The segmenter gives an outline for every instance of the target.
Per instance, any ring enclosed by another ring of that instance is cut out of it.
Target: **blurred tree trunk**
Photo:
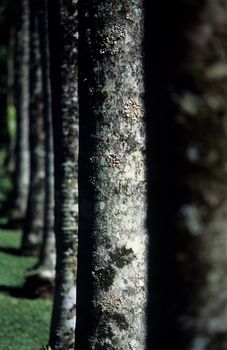
[[[76,340],[76,349],[145,349],[145,338],[146,328],[145,321],[147,270],[147,231],[145,226],[146,212],[145,145],[143,48],[144,30],[144,14],[143,1],[114,1],[106,1],[84,1],[81,5],[79,16],[80,29],[79,66],[81,72],[79,88],[81,121],[80,126],[79,191],[80,204],[78,274],[78,296]]]
[[[78,35],[77,12],[77,0],[70,0],[66,1],[60,0],[50,1],[50,16],[51,62],[51,76],[53,96],[53,115],[54,137],[55,161],[55,226],[57,257],[55,293],[50,340],[50,345],[53,350],[74,350],[75,336],[76,306],[76,278],[77,256],[78,206],[78,188],[77,184],[78,168],[78,145],[79,141],[78,110],[78,75],[77,68],[78,62],[77,57]]]
[[[45,163],[44,134],[44,115],[42,80],[42,73],[40,49],[38,25],[37,10],[37,6],[35,6],[35,0],[30,0],[30,19],[31,23],[30,28],[30,107],[30,151],[31,155],[30,164],[31,168],[30,185],[27,209],[23,233],[21,250],[23,254],[29,255],[36,254],[39,252],[42,240],[44,227],[44,205],[45,193],[44,189]]]
[[[50,79],[50,68],[48,23],[47,0],[38,1],[39,30],[40,38],[40,46],[42,66],[44,109],[44,115],[45,139],[46,158],[45,159],[45,196],[44,219],[44,235],[41,249],[39,266],[48,271],[52,279],[55,275],[55,261],[56,257],[54,231],[54,156],[53,141],[52,118],[51,92]]]
[[[176,260],[178,268],[178,289],[181,293],[179,298],[180,303],[179,330],[178,340],[181,344],[180,349],[223,350],[227,348],[227,335],[226,331],[227,313],[227,106],[226,102],[227,90],[227,2],[219,1],[207,1],[197,4],[187,3],[183,1],[180,5],[182,21],[175,36],[175,46],[178,50],[176,56],[181,52],[181,57],[174,72],[173,91],[172,99],[176,106],[178,111],[175,122],[178,130],[178,156],[180,177],[178,190],[181,200],[176,218],[177,244]]]
[[[7,120],[6,122],[8,135],[7,150],[6,159],[5,157],[4,165],[10,173],[13,172],[15,160],[15,153],[16,131],[16,122],[15,99],[14,97],[15,93],[14,89],[15,83],[15,48],[16,34],[15,27],[11,27],[9,34],[8,44],[7,67],[7,95],[6,116]]]
[[[41,245],[38,263],[34,267],[28,274],[24,288],[33,289],[33,294],[43,296],[53,294],[55,275],[56,254],[54,228],[54,164],[53,141],[52,118],[51,93],[50,78],[49,46],[48,25],[47,0],[36,0],[37,11],[38,15],[39,35],[41,56],[42,76],[42,86],[44,106],[44,117],[45,139],[45,192],[44,215],[44,228],[42,244]]]
[[[9,29],[4,20],[0,22],[0,32],[1,30],[0,39],[0,68],[1,72],[0,83],[0,107],[1,105],[0,112],[0,145],[6,149],[7,149],[8,144],[9,140],[9,135],[7,125],[7,49],[9,33]]]
[[[15,102],[17,117],[16,154],[15,165],[14,184],[13,201],[11,215],[12,220],[16,219],[20,219],[24,217],[26,212],[29,187],[30,170],[29,137],[29,4],[28,0],[21,0],[18,7],[18,24],[17,31],[15,57],[16,57],[15,70]]]

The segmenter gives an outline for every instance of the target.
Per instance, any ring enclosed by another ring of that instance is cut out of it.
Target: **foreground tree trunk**
[[[11,214],[12,220],[16,219],[20,219],[24,217],[26,212],[29,187],[30,172],[29,137],[29,9],[28,0],[21,0],[18,7],[19,11],[19,14],[16,43],[16,50],[15,54],[16,58],[15,75],[15,101],[17,117],[16,155],[16,159],[14,179],[14,185],[13,202]]]
[[[180,298],[179,332],[178,337],[180,349],[224,350],[227,346],[226,322],[227,318],[227,300],[226,296],[227,286],[227,190],[227,107],[226,103],[227,87],[227,49],[226,45],[227,35],[227,1],[207,1],[197,6],[183,1],[180,7],[181,14],[185,16],[180,29],[182,37],[177,34],[174,39],[178,49],[184,47],[180,60],[174,72],[174,91],[172,98],[178,110],[176,121],[178,133],[178,152],[180,178],[178,186],[181,201],[176,219],[177,243],[176,261],[178,268],[178,289],[181,293]]]
[[[38,26],[37,9],[34,0],[30,2],[30,16],[31,22],[30,31],[31,35],[30,40],[30,109],[30,139],[31,167],[30,186],[27,209],[22,240],[21,250],[23,254],[29,255],[27,254],[36,255],[39,251],[42,240],[44,227],[44,199],[45,195],[44,188],[44,169],[45,165],[44,132],[43,99],[42,82],[42,75],[40,49]]]
[[[80,79],[80,104],[81,108],[79,180],[80,211],[78,273],[78,318],[76,334],[76,349],[145,349],[145,332],[146,282],[147,262],[146,258],[147,234],[145,226],[146,210],[144,105],[143,36],[143,1],[135,1],[108,1],[84,1],[81,5],[79,20],[81,24],[80,39],[80,55],[79,66],[82,72]]]
[[[55,226],[57,257],[55,293],[50,340],[50,345],[53,350],[74,350],[75,336],[76,306],[76,278],[77,256],[78,206],[78,187],[77,183],[78,163],[78,145],[79,141],[78,122],[78,90],[77,53],[78,39],[77,16],[77,0],[60,1],[52,0],[50,3],[50,20],[51,56],[53,103],[54,144],[55,154]]]

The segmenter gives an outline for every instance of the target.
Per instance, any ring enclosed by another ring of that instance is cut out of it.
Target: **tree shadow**
[[[35,296],[33,292],[30,291],[26,288],[22,286],[23,287],[15,287],[3,285],[0,285],[0,293],[2,293],[10,296],[15,298],[28,299],[35,299],[38,297],[36,296]]]
[[[11,255],[17,256],[21,256],[22,255],[20,249],[16,248],[8,247],[0,247],[0,252],[5,253]]]
[[[23,225],[24,220],[22,219],[11,219],[13,220],[8,219],[9,217],[10,219],[10,214],[8,213],[7,215],[7,212],[4,216],[5,218],[6,216],[7,220],[5,223],[1,222],[0,224],[0,228],[2,229],[9,230],[15,230],[20,229],[24,226]]]
[[[48,282],[48,280],[37,278],[37,276],[31,277],[29,275],[28,279],[27,277],[23,286],[14,286],[0,285],[0,293],[2,293],[9,296],[20,299],[35,299],[39,298],[46,299],[52,299],[53,297],[53,293],[54,287],[52,282],[52,284]]]

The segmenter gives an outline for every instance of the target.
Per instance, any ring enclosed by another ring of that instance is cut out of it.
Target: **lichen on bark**
[[[79,169],[81,190],[80,229],[80,236],[85,235],[93,244],[88,246],[92,271],[91,278],[92,293],[91,297],[93,320],[90,320],[91,314],[84,309],[80,311],[93,324],[84,336],[88,338],[86,345],[78,339],[78,344],[87,349],[145,349],[146,266],[146,253],[147,237],[145,225],[146,207],[145,150],[143,48],[143,1],[116,1],[113,6],[112,1],[91,1],[84,4],[80,15],[84,17],[81,29],[81,61],[79,62],[82,72],[80,87],[85,97],[81,103],[81,161]],[[76,337],[81,337],[79,330]],[[84,255],[82,261],[86,264]]]

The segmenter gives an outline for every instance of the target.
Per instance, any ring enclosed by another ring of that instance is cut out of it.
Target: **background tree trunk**
[[[124,1],[98,1],[84,1],[81,5],[79,19],[80,26],[79,67],[81,71],[79,90],[81,111],[80,138],[79,183],[80,212],[78,272],[78,318],[76,334],[76,349],[145,349],[145,322],[147,261],[146,260],[147,234],[145,226],[146,212],[145,147],[144,102],[143,40],[144,12],[143,1]]]
[[[12,220],[24,218],[27,206],[27,202],[29,187],[30,170],[29,137],[29,9],[28,0],[21,0],[19,6],[19,15],[17,33],[15,58],[16,56],[15,77],[15,101],[17,117],[16,155],[16,159],[14,179],[14,184],[13,203],[11,213]]]
[[[42,241],[44,226],[44,205],[45,193],[44,189],[45,163],[44,134],[44,117],[42,81],[42,74],[40,48],[39,37],[37,11],[37,7],[34,0],[30,1],[30,17],[31,21],[30,30],[30,109],[30,139],[31,167],[30,186],[27,209],[22,240],[21,250],[23,254],[37,254],[40,250],[40,246]]]
[[[4,161],[4,165],[8,172],[11,173],[13,172],[15,164],[15,153],[16,131],[16,122],[15,99],[15,94],[14,90],[15,80],[15,50],[16,32],[14,26],[9,32],[8,44],[7,67],[7,95],[6,118],[7,118],[6,125],[7,123],[8,140],[5,160]]]
[[[40,255],[40,265],[45,269],[49,270],[52,279],[55,275],[55,258],[56,260],[55,251],[54,224],[54,160],[53,139],[51,95],[50,76],[50,68],[48,23],[47,0],[38,1],[39,28],[42,63],[43,87],[45,128],[46,137],[45,138],[46,142],[45,177],[45,197],[44,220],[44,237]]]
[[[54,164],[53,141],[51,96],[50,75],[48,24],[47,0],[37,0],[36,4],[37,8],[39,29],[42,72],[42,86],[44,106],[44,117],[45,139],[45,192],[44,215],[44,227],[43,238],[40,250],[39,258],[38,262],[28,274],[25,284],[25,288],[33,288],[36,295],[40,295],[53,294],[55,275],[56,253],[54,229]]]
[[[55,153],[55,227],[57,254],[55,293],[50,340],[51,348],[55,350],[73,350],[75,343],[76,299],[77,240],[78,222],[78,187],[77,183],[78,169],[78,145],[79,141],[78,120],[78,88],[77,53],[78,47],[77,0],[73,0],[65,1],[61,0],[57,1],[54,0],[50,2],[50,19],[51,57],[53,104],[54,145]]]

